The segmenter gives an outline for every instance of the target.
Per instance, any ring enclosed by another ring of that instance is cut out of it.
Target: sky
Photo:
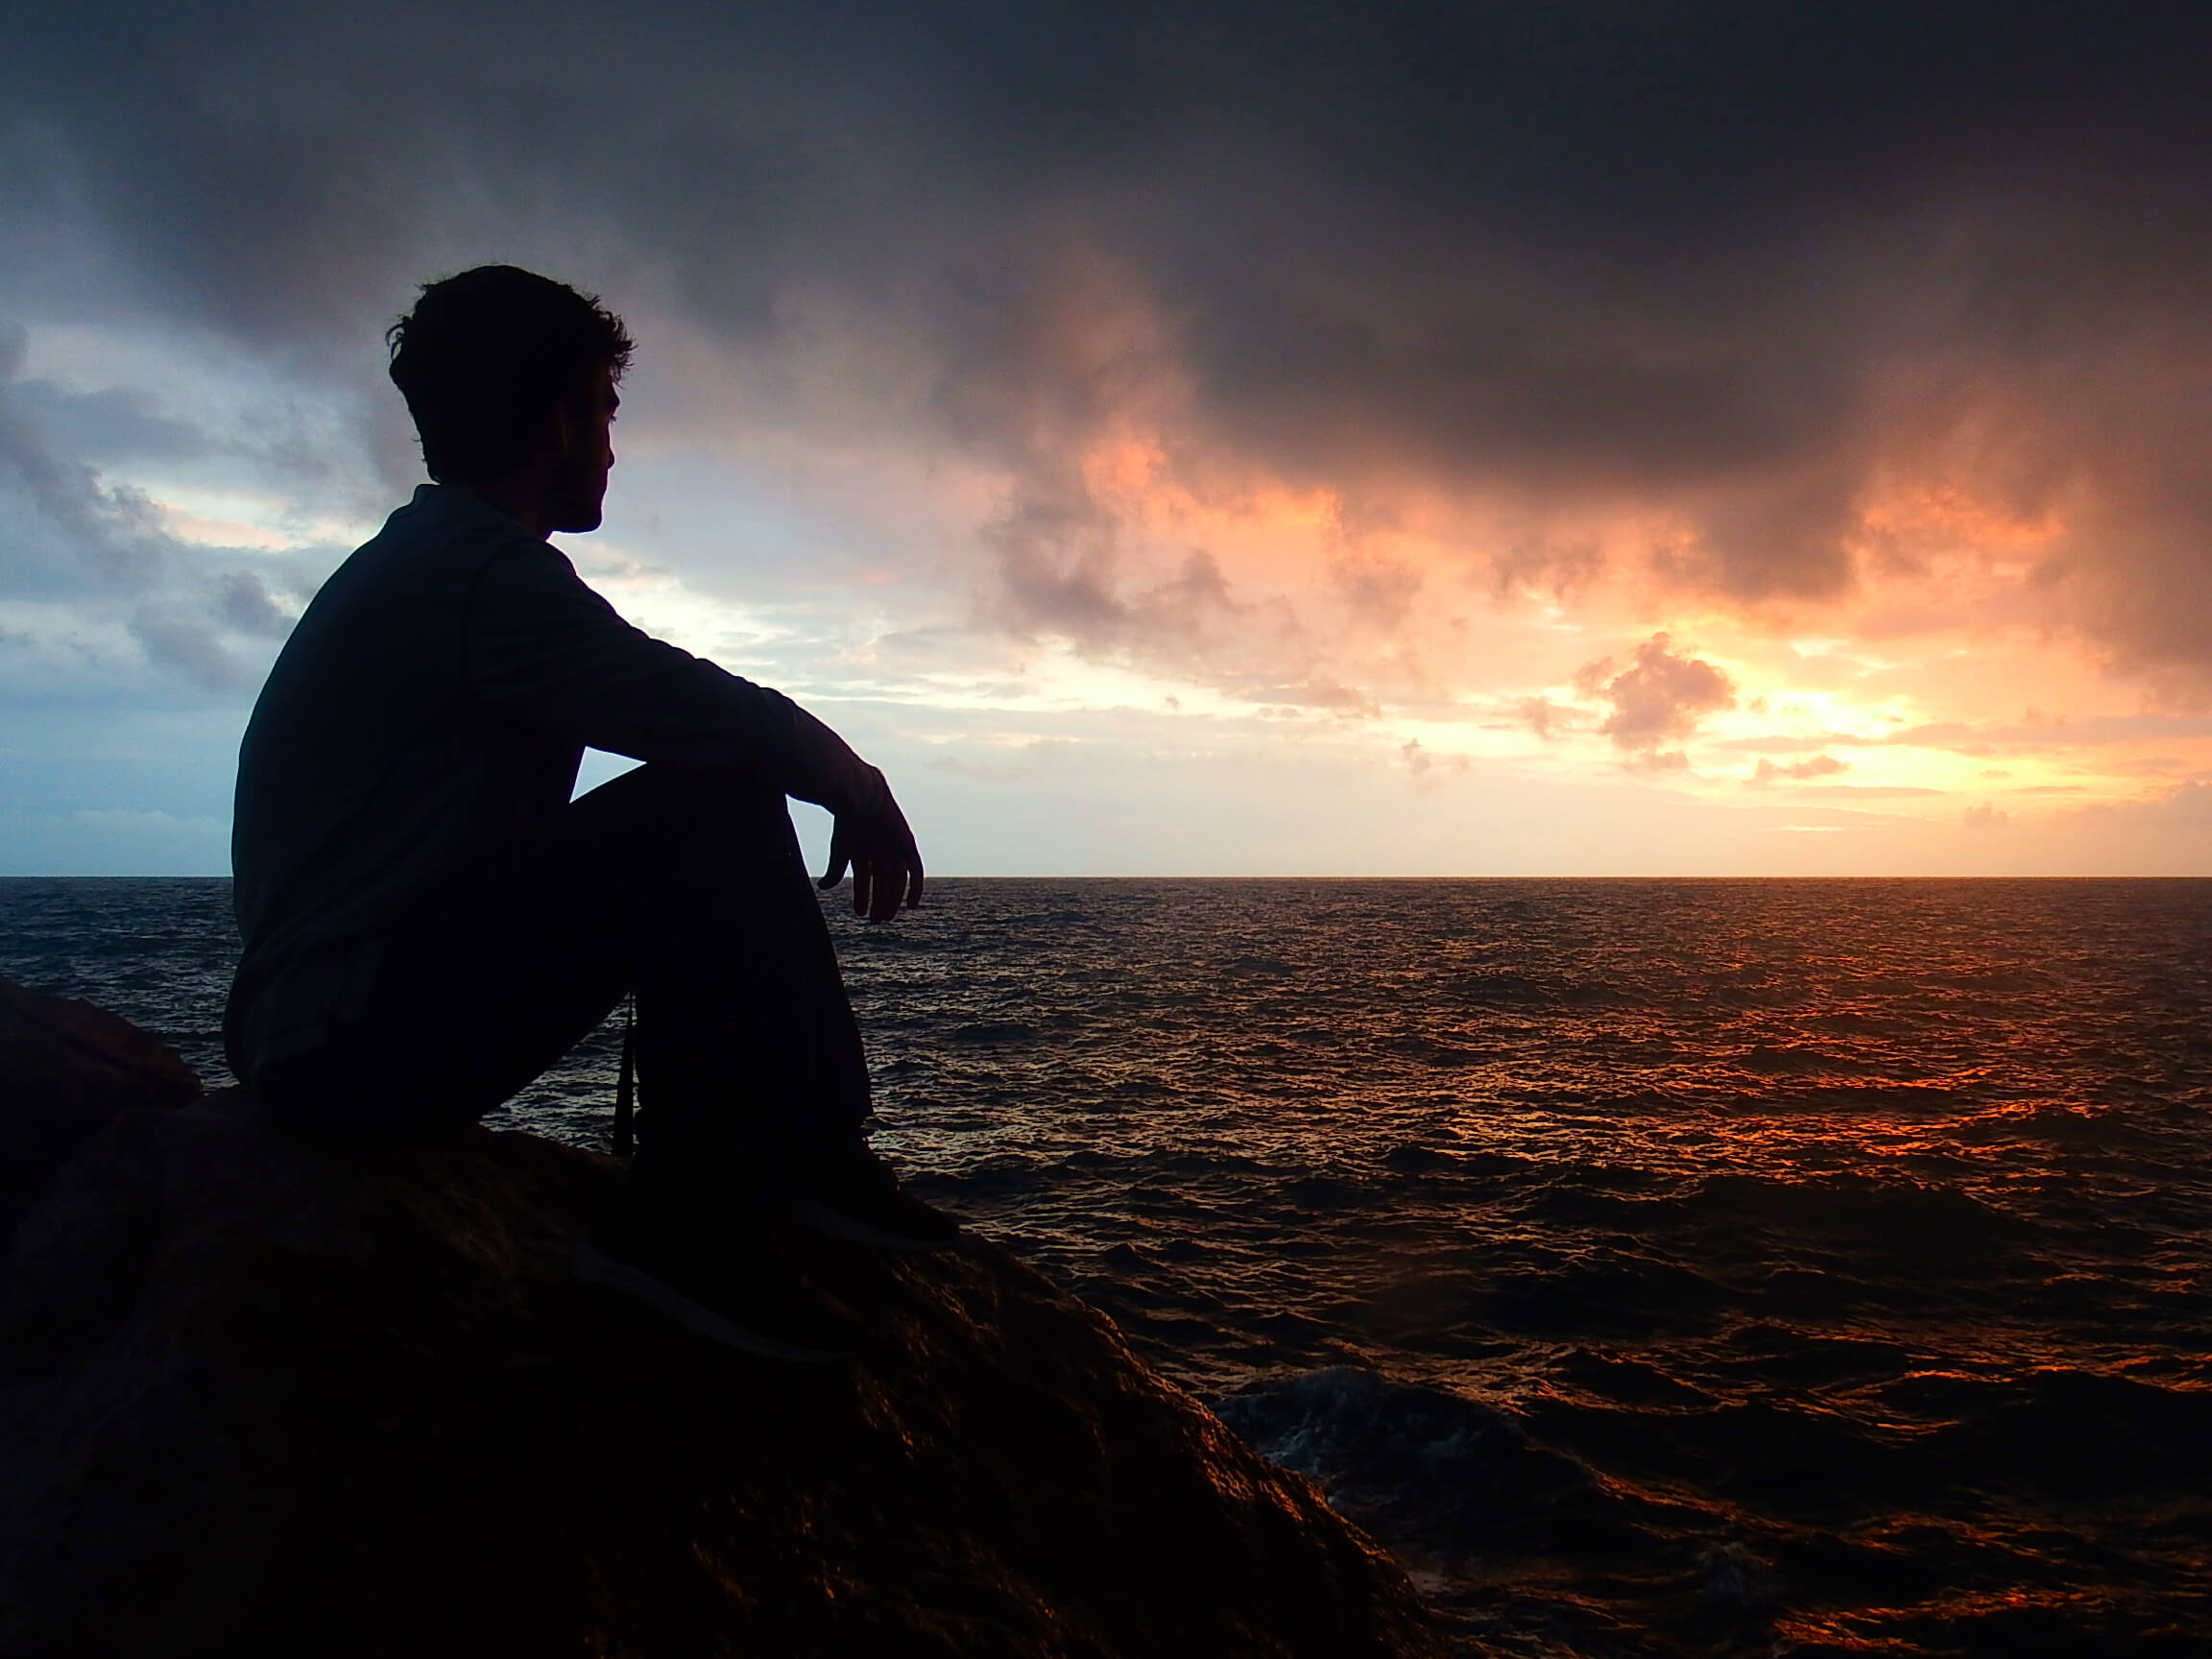
[[[118,5],[26,9],[0,61],[0,874],[221,874],[236,742],[263,674],[315,587],[422,477],[381,338],[424,281],[487,261],[521,263],[603,296],[637,336],[604,530],[559,543],[632,621],[803,701],[887,771],[937,875],[2212,875],[2212,21],[2198,7],[1955,4],[1169,4]]]

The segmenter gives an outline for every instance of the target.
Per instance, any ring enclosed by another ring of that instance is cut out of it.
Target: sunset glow
[[[9,459],[0,485],[13,572],[0,597],[0,742],[18,761],[0,854],[16,868],[220,868],[228,748],[289,617],[420,476],[378,338],[423,276],[484,257],[519,258],[605,292],[643,342],[626,394],[608,526],[567,551],[639,623],[823,708],[908,788],[946,870],[1373,873],[2203,872],[2212,743],[2208,340],[2184,252],[2127,191],[2061,184],[2025,136],[2009,174],[2038,205],[2018,219],[1930,159],[1876,179],[1854,155],[1809,153],[1755,237],[1684,197],[1673,220],[1575,215],[1471,174],[1448,190],[1358,172],[1357,133],[1304,172],[1229,145],[1214,174],[1107,154],[981,200],[898,180],[899,145],[857,111],[838,189],[791,199],[781,241],[737,232],[736,174],[704,168],[607,189],[581,150],[565,212],[480,214],[457,197],[398,207],[395,180],[457,177],[452,163],[326,153],[327,189],[283,223],[232,223],[237,269],[94,195],[24,197],[0,298]],[[1527,141],[1589,185],[1621,159],[1545,127]],[[390,201],[373,250],[318,217],[326,200]],[[620,130],[652,132],[693,96],[674,67]],[[1162,132],[1209,119],[1179,91],[1151,118]],[[93,831],[119,812],[150,830],[128,847]],[[299,109],[295,146],[330,136]]]

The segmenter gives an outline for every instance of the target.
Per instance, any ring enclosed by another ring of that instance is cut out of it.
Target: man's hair
[[[552,279],[509,265],[482,266],[424,286],[413,310],[387,331],[391,373],[416,423],[428,474],[441,482],[496,477],[527,460],[547,411],[564,403],[585,415],[591,411],[596,373],[603,364],[619,380],[635,347],[620,319],[591,297]]]

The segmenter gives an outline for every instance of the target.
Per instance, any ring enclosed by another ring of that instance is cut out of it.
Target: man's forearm
[[[781,782],[788,796],[827,807],[833,812],[847,812],[866,805],[872,796],[886,789],[881,774],[860,757],[833,730],[794,703],[788,776]]]

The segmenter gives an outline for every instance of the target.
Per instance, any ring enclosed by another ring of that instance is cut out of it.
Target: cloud
[[[140,490],[108,481],[102,473],[55,442],[45,421],[63,410],[62,426],[94,448],[198,456],[208,449],[184,427],[149,413],[140,397],[74,397],[46,382],[20,380],[27,333],[20,325],[0,325],[0,602],[26,601],[60,615],[60,638],[114,626],[137,645],[145,664],[205,692],[236,692],[252,677],[226,643],[226,636],[279,638],[290,625],[259,572],[220,566],[234,551],[188,545],[170,533],[156,505]],[[11,631],[12,642],[36,648],[42,643],[36,632]],[[286,570],[286,586],[302,587],[298,571]]]
[[[1408,739],[1400,749],[1401,757],[1418,781],[1425,785],[1432,784],[1440,771],[1464,776],[1472,772],[1472,763],[1464,754],[1437,757],[1417,739]]]
[[[238,634],[267,637],[280,637],[289,632],[293,618],[274,602],[261,576],[252,571],[228,571],[216,578],[214,611],[221,620]]]
[[[1554,740],[1542,764],[1682,770],[1711,727],[1859,727],[1739,740],[1730,810],[1762,811],[1736,778],[1775,789],[1949,781],[1937,763],[1881,751],[2116,747],[2084,723],[2040,732],[1894,672],[1877,693],[1906,720],[1854,719],[1855,666],[1821,668],[1837,696],[1774,718],[1712,718],[1772,684],[1746,634],[1859,636],[2011,628],[2019,638],[2075,635],[2184,708],[2212,651],[2212,474],[2196,440],[2212,425],[2205,122],[2182,13],[1731,5],[1303,9],[1297,21],[1220,3],[1107,9],[584,7],[129,8],[97,1],[27,18],[0,68],[0,300],[39,333],[182,338],[367,411],[343,438],[410,475],[375,337],[422,277],[493,256],[537,264],[603,291],[640,325],[644,397],[625,419],[624,510],[657,453],[883,454],[902,464],[843,476],[921,527],[872,574],[903,620],[971,623],[945,663],[897,668],[910,685],[1066,654],[1165,680],[1278,709],[1358,716],[1420,706],[1510,726],[1500,745]],[[23,434],[0,481],[0,589],[53,606],[10,631],[88,640],[156,684],[241,701],[313,575],[177,539],[221,537],[151,510],[146,479],[232,455],[238,435],[184,399],[71,378],[42,354],[0,390]],[[763,579],[733,512],[672,584],[726,556],[728,588]],[[1566,707],[1563,671],[1604,649],[1618,657]],[[2003,591],[2001,606],[1943,587],[1956,565]],[[1446,739],[1400,754],[1416,776],[1441,776]],[[2189,755],[2184,729],[2145,726],[2159,754]]]
[[[161,560],[166,541],[152,504],[134,491],[106,487],[91,468],[53,449],[36,424],[16,405],[12,385],[23,363],[27,333],[20,324],[0,324],[0,510],[8,514],[7,535],[0,539],[0,593],[41,596],[87,588],[127,592],[144,589]]]
[[[216,629],[206,617],[155,606],[142,606],[131,619],[131,632],[142,647],[149,661],[158,668],[172,671],[202,689],[220,692],[237,687],[244,678],[239,665],[225,649]]]
[[[1384,555],[1315,576],[1296,628],[1253,625],[1268,597],[1214,549],[1140,545],[1129,502],[1079,485],[1082,460],[1137,434],[1158,450],[1160,481],[1210,500],[1262,480],[1336,497],[1351,523],[1385,523],[1415,502],[1479,503],[1495,517],[1456,556],[1487,592],[1584,593],[1605,570],[1755,614],[1830,603],[2020,531],[2021,606],[2142,675],[2199,673],[2212,650],[2212,249],[2193,232],[2212,204],[2212,116],[2194,74],[2211,23],[2196,9],[1692,6],[1326,7],[1282,19],[1226,0],[1073,12],[972,1],[784,11],[689,5],[333,9],[89,3],[24,20],[0,69],[0,210],[14,304],[58,319],[126,314],[219,337],[374,393],[376,331],[425,276],[494,255],[548,265],[732,352],[757,413],[824,382],[922,448],[950,447],[1000,481],[987,608],[1016,629],[1054,627],[1088,653],[1186,660],[1223,681],[1382,674],[1356,654],[1361,629],[1416,630],[1438,590],[1437,571]],[[36,410],[83,455],[163,441],[123,402],[63,409],[41,391]],[[366,437],[404,471],[404,434],[388,409]]]
[[[1656,767],[1677,768],[1687,763],[1679,752],[1660,753],[1660,743],[1692,735],[1701,715],[1736,705],[1735,689],[1728,676],[1712,663],[1671,651],[1668,635],[1661,633],[1637,646],[1630,665],[1617,673],[1610,658],[1588,663],[1576,674],[1576,687],[1586,696],[1601,697],[1612,705],[1612,712],[1598,728],[1619,748]]]
[[[1575,723],[1575,711],[1570,707],[1553,703],[1549,697],[1538,695],[1518,700],[1513,710],[1518,719],[1526,724],[1538,737],[1549,741]]]
[[[84,461],[151,458],[167,460],[201,457],[215,447],[204,430],[157,412],[143,390],[114,387],[77,393],[45,378],[15,379],[10,390],[14,407],[57,447]],[[16,325],[17,355],[21,349],[21,325]]]
[[[1762,757],[1747,781],[1754,786],[1763,786],[1780,781],[1806,781],[1839,774],[1850,769],[1847,762],[1823,754],[1799,762],[1780,763]]]
[[[1240,606],[1232,598],[1216,562],[1202,550],[1191,551],[1166,578],[1134,589],[1124,574],[1114,517],[1078,487],[1049,493],[1030,493],[1009,503],[983,534],[999,552],[1004,585],[998,600],[1001,619],[1022,630],[1062,635],[1095,652],[1150,654],[1163,646],[1193,647],[1216,621],[1238,621]]]
[[[1926,749],[1984,757],[2004,752],[2045,753],[2059,750],[2107,748],[2144,742],[2163,742],[2212,736],[2212,716],[2157,712],[2077,719],[2037,718],[2032,710],[2019,721],[1935,721],[1903,725],[1882,734],[1827,731],[1717,739],[1711,745],[1715,750],[1757,754],[1785,754],[1839,747]],[[2187,764],[2176,757],[2114,760],[2106,763],[2115,772],[2179,770]],[[1765,772],[1766,777],[1794,776],[1787,766]]]
[[[1861,799],[1895,799],[1937,797],[1946,792],[1936,788],[1919,785],[1883,785],[1812,784],[1801,787],[1796,793],[1803,797],[1849,797]]]

